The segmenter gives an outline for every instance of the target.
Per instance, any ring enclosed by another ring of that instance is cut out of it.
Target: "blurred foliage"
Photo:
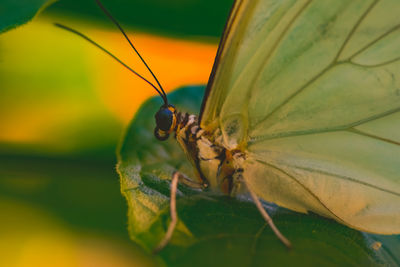
[[[177,204],[179,223],[170,244],[159,254],[168,266],[233,266],[263,266],[267,263],[273,266],[360,266],[383,265],[391,266],[400,265],[400,236],[382,236],[363,233],[313,214],[307,215],[294,212],[273,205],[265,204],[279,229],[292,241],[294,247],[290,252],[283,246],[263,220],[254,204],[246,198],[236,200],[203,192],[193,191],[181,185]],[[157,141],[153,135],[152,116],[162,104],[161,99],[157,97],[150,100],[142,106],[128,130],[121,148],[118,169],[120,173],[122,190],[128,202],[129,210],[129,226],[131,237],[149,251],[163,238],[169,222],[169,180],[176,169],[190,177],[194,177],[192,168],[174,139],[163,142]],[[170,94],[168,100],[181,111],[193,113],[199,109],[203,91],[203,87],[188,87]]]
[[[162,0],[102,0],[104,5],[122,25],[129,26],[133,26],[148,31],[179,36],[207,36],[220,37],[233,0],[172,0],[168,1]],[[111,24],[108,20],[96,5],[94,1],[65,0],[61,0],[50,7],[48,11],[67,14],[74,14]]]
[[[112,164],[105,162],[71,159],[70,160],[44,157],[13,157],[9,155],[0,155],[0,208],[1,212],[0,229],[0,266],[14,267],[57,266],[79,267],[94,266],[154,266],[155,262],[133,243],[129,241],[126,231],[126,207],[125,202],[120,196],[118,178],[114,171]]]
[[[1,36],[0,47],[0,78],[1,82],[0,117],[3,124],[0,134],[0,149],[1,153],[22,154],[32,154],[61,155],[104,158],[113,159],[115,147],[122,128],[121,122],[104,106],[93,85],[93,77],[88,69],[90,65],[88,58],[91,54],[85,53],[85,48],[73,40],[69,42],[62,42],[59,36],[64,36],[49,23],[34,22],[18,30],[7,32]]]
[[[11,0],[0,0],[0,33],[7,31],[23,24],[27,22],[33,18],[40,9],[44,9],[48,5],[49,5],[56,0],[17,0],[19,1]]]

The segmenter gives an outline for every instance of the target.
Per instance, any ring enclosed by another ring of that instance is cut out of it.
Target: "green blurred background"
[[[0,266],[151,266],[159,264],[153,258],[146,254],[128,238],[125,199],[120,195],[118,177],[115,171],[115,150],[125,127],[136,110],[144,100],[155,93],[121,67],[81,39],[52,26],[52,22],[60,22],[78,29],[86,33],[143,72],[123,38],[92,1],[62,0],[51,5],[28,24],[0,35],[0,219]],[[130,0],[109,1],[103,0],[104,4],[129,32],[138,34],[137,45],[169,91],[188,83],[206,83],[216,51],[218,40],[233,0]],[[0,14],[3,4],[7,1],[0,1]]]

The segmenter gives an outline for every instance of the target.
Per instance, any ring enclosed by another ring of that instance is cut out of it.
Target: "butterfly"
[[[199,120],[181,125],[172,121],[169,128],[163,125],[160,118],[165,111],[163,106],[156,116],[159,133],[176,131],[177,138],[203,179],[212,187],[231,193],[244,183],[255,201],[258,197],[298,212],[314,212],[359,230],[376,233],[391,234],[400,233],[400,19],[395,11],[400,4],[394,1],[236,1],[226,27],[203,102]]]
[[[260,212],[283,243],[290,247],[290,243],[278,230],[260,203],[262,199],[301,213],[313,212],[358,230],[382,234],[400,234],[400,18],[398,14],[400,3],[396,0],[323,0],[237,0],[234,4],[220,44],[200,112],[199,117],[180,112],[171,104],[157,79],[158,87],[151,84],[165,101],[155,115],[156,125],[154,132],[157,139],[163,141],[173,134],[197,172],[197,180],[193,180],[178,173],[174,173],[171,184],[171,222],[166,235],[157,249],[164,247],[171,237],[176,224],[175,197],[178,180],[190,186],[226,193],[230,195],[250,194]]]

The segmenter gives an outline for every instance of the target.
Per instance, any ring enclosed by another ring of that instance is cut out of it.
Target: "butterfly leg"
[[[257,208],[266,222],[267,222],[275,234],[281,241],[286,247],[290,248],[292,247],[291,243],[279,230],[275,225],[272,219],[262,205],[259,199],[256,194],[249,185],[246,180],[242,174],[243,173],[243,169],[239,168],[240,169],[235,170],[234,177],[246,186],[247,190],[250,194]]]
[[[173,175],[170,188],[171,188],[170,193],[170,212],[171,220],[168,226],[167,232],[163,238],[157,246],[153,251],[153,253],[157,253],[165,247],[169,242],[175,229],[177,222],[176,199],[176,195],[179,178],[181,176],[179,172],[175,172]]]
[[[178,172],[175,172],[174,175],[177,173],[178,173],[178,179],[180,184],[183,184],[191,188],[196,189],[204,189],[208,186],[206,184],[194,181],[183,174]]]

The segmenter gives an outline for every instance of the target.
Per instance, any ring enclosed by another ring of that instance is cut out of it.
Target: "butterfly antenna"
[[[94,41],[85,35],[67,26],[58,23],[54,23],[54,25],[62,29],[66,30],[79,36],[86,40],[100,49],[116,60],[118,62],[137,76],[146,82],[155,89],[158,93],[163,99],[165,104],[167,104],[167,99],[165,94],[163,90],[162,93],[157,87],[141,75],[135,71],[110,52]]]
[[[140,59],[144,64],[151,74],[157,83],[159,87],[164,96],[163,98],[166,105],[168,104],[167,99],[166,93],[165,92],[159,81],[155,75],[145,61],[133,44],[130,40],[127,35],[123,29],[117,21],[111,14],[103,5],[100,0],[95,0],[95,1],[100,8],[108,17],[118,28],[133,49]]]

